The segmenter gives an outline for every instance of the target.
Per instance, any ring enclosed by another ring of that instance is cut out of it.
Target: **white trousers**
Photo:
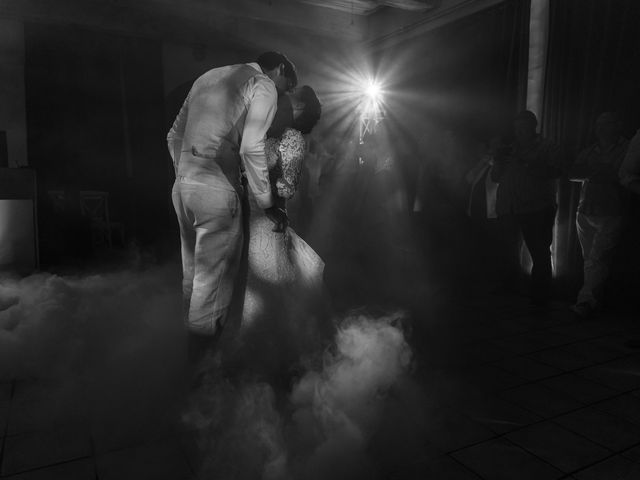
[[[604,285],[609,275],[613,254],[620,237],[622,229],[622,216],[594,216],[578,213],[576,219],[577,232],[581,247],[584,263],[584,283],[578,295],[577,303],[587,303],[592,307],[596,307],[600,302]]]

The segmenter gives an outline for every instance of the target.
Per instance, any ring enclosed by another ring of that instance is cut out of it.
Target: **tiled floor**
[[[416,310],[411,338],[417,364],[412,376],[425,398],[420,420],[426,426],[418,437],[403,434],[398,425],[394,440],[406,446],[395,458],[393,451],[379,461],[387,479],[498,480],[539,480],[554,479],[603,480],[640,478],[640,352],[624,345],[629,338],[640,338],[640,326],[623,314],[605,315],[584,322],[568,314],[566,305],[559,304],[548,310],[532,310],[522,298],[493,296],[476,300],[440,301],[437,307]],[[9,379],[0,385],[0,478],[17,480],[74,479],[122,480],[131,479],[175,480],[196,478],[196,442],[166,412],[154,411],[145,416],[145,405],[128,405],[112,391],[109,400],[97,404],[90,399],[87,379],[79,378],[77,382],[46,382],[36,379]],[[385,418],[391,424],[406,422],[399,410]]]

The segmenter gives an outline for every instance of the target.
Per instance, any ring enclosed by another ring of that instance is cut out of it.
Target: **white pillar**
[[[549,0],[531,0],[529,30],[529,48],[528,71],[527,89],[526,108],[535,113],[539,120],[542,119],[544,83],[547,52],[549,25]]]

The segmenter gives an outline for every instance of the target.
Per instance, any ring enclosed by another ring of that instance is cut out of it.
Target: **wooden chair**
[[[100,248],[107,246],[110,250],[113,246],[112,234],[114,230],[118,231],[122,243],[124,246],[124,226],[120,223],[111,221],[109,209],[109,193],[102,191],[79,191],[81,214],[91,220],[92,240],[93,247]]]

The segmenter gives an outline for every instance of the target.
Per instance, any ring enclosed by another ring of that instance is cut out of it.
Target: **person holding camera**
[[[530,295],[532,303],[537,306],[545,306],[550,299],[552,274],[551,252],[552,236],[556,210],[556,187],[555,180],[562,173],[559,148],[552,142],[537,134],[537,118],[532,111],[523,111],[514,118],[514,128],[515,140],[513,144],[499,149],[495,157],[491,175],[492,180],[498,184],[496,210],[499,219],[507,225],[509,229],[521,233],[532,260]]]

